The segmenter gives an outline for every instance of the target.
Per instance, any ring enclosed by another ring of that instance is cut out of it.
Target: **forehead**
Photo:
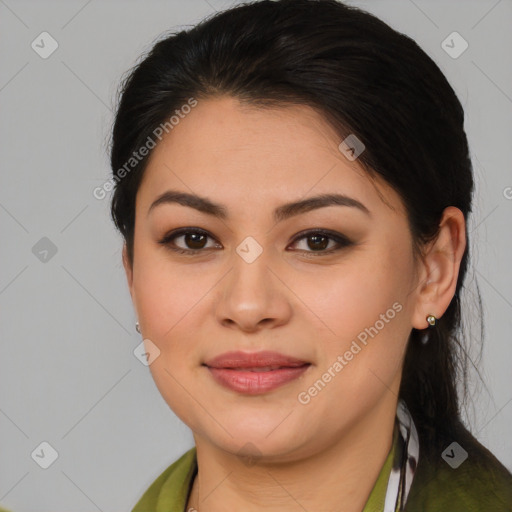
[[[231,97],[201,100],[164,135],[151,154],[139,191],[138,203],[148,207],[150,200],[169,188],[215,197],[218,201],[228,205],[233,201],[243,201],[247,208],[269,202],[277,204],[315,194],[337,192],[353,196],[365,204],[371,204],[375,210],[391,207],[397,213],[404,214],[402,202],[396,192],[381,179],[372,180],[357,162],[348,160],[339,149],[340,137],[317,110],[305,105],[299,105],[271,108],[262,108],[246,105]],[[387,204],[382,203],[382,196]]]

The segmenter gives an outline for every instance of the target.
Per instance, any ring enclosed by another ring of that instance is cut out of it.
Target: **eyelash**
[[[339,246],[328,250],[312,251],[306,251],[300,250],[298,251],[313,257],[329,255],[342,249],[353,245],[353,242],[343,235],[323,229],[315,229],[299,232],[291,244],[295,244],[299,241],[315,235],[320,235],[336,242]],[[188,234],[195,234],[204,235],[213,239],[206,231],[195,228],[181,228],[165,235],[158,243],[177,253],[194,256],[207,249],[184,249],[171,245],[171,241],[181,236]]]

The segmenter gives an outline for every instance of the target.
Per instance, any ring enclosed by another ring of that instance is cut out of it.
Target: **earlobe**
[[[437,238],[432,242],[423,258],[423,265],[422,282],[418,283],[418,292],[415,312],[413,318],[413,327],[417,329],[426,329],[429,325],[427,318],[431,314],[440,319],[448,307],[455,293],[461,260],[466,247],[465,224],[464,214],[457,208],[450,206],[445,209],[439,226],[439,232]]]

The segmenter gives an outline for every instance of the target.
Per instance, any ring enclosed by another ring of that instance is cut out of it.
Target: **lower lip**
[[[311,365],[303,365],[305,366],[283,368],[267,371],[253,371],[207,367],[214,379],[222,385],[234,391],[246,394],[253,395],[264,393],[273,390],[286,383],[294,380],[301,376]]]

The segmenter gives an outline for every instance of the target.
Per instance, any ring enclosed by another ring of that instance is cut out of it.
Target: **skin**
[[[428,313],[440,318],[454,295],[460,262],[466,245],[464,215],[455,207],[445,209],[436,241],[425,248],[424,259],[415,259],[404,207],[399,196],[383,181],[372,182],[356,161],[350,162],[338,149],[340,138],[316,111],[306,106],[251,109],[230,96],[202,100],[154,149],[137,195],[133,268],[124,249],[123,257],[129,288],[144,339],[149,339],[161,352],[149,367],[157,387],[172,410],[192,429],[197,449],[199,471],[187,505],[203,512],[232,510],[257,511],[307,510],[328,511],[362,511],[390,448],[404,353],[411,328],[426,329]],[[312,363],[301,377],[263,395],[247,396],[217,385],[202,362],[232,349],[253,352],[271,349]],[[296,399],[326,372],[365,328],[372,326],[396,302],[403,307],[307,405]],[[365,204],[372,216],[348,206],[325,206],[275,223],[271,212],[281,204],[323,193],[341,192]],[[161,204],[148,213],[151,202],[168,189],[198,194],[224,206],[229,216],[224,221],[180,204]],[[171,230],[183,227],[199,227],[210,235],[195,245],[181,236],[168,243],[184,249],[207,247],[195,256],[181,255],[158,243]],[[295,240],[300,230],[329,229],[348,237],[354,243],[328,255],[320,254],[338,245],[330,238],[320,251],[308,237]],[[250,265],[237,254],[236,247],[250,235],[264,250]],[[250,464],[242,455],[254,451],[259,456]]]

